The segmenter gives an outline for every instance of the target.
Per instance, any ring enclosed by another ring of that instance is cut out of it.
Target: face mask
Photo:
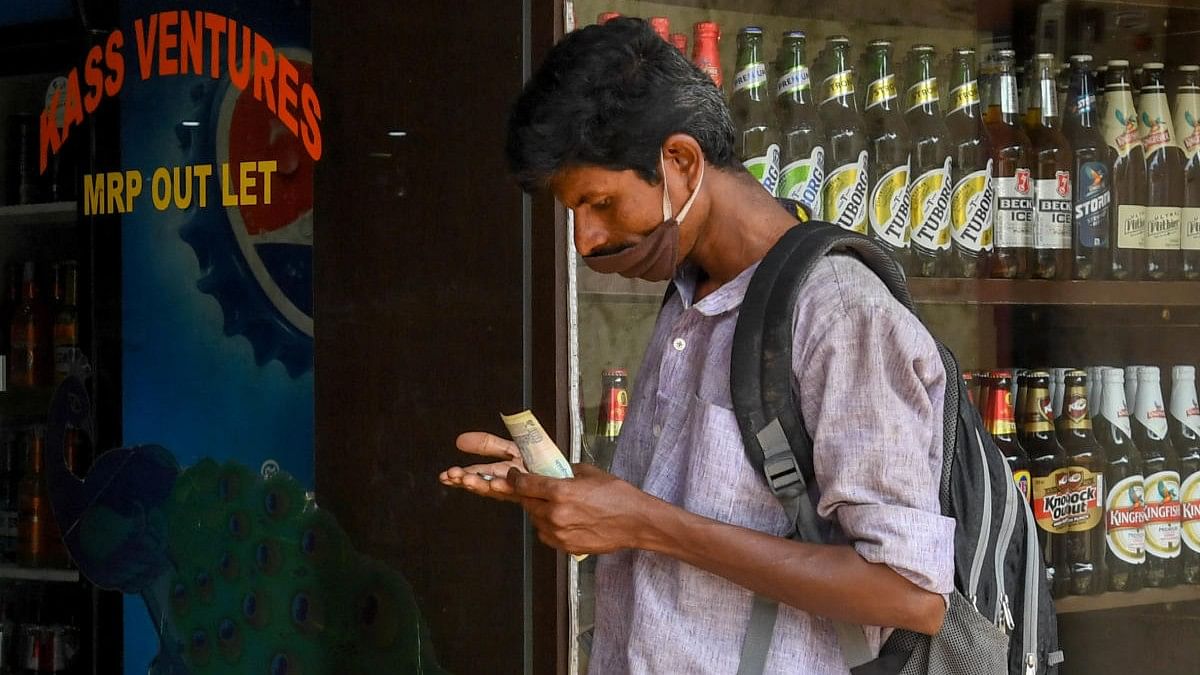
[[[616,273],[627,278],[639,278],[654,282],[670,280],[678,267],[679,228],[699,192],[704,176],[704,167],[701,163],[701,173],[695,189],[676,217],[672,216],[672,208],[666,182],[665,157],[659,156],[663,179],[663,195],[662,204],[664,221],[634,246],[613,254],[586,256],[584,260],[588,267],[599,273]]]

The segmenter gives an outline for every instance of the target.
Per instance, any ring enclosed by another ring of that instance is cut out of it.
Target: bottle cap
[[[1015,58],[1015,50],[1009,49],[1001,49],[996,52],[998,57],[1002,59],[1007,58]]]
[[[1077,54],[1069,57],[1070,62],[1089,63],[1093,61],[1093,56],[1089,54]]]
[[[1181,72],[1195,72],[1200,71],[1200,65],[1182,65],[1177,69]]]
[[[700,37],[713,38],[711,37],[719,38],[720,31],[717,23],[709,21],[704,21],[695,23],[694,28],[695,34]]]
[[[627,377],[627,368],[609,368],[602,371],[602,377],[608,378],[611,377]]]
[[[1146,70],[1150,70],[1155,69],[1160,70],[1164,68],[1164,64],[1160,62],[1152,62],[1143,64],[1143,68]]]
[[[1105,368],[1102,373],[1103,381],[1107,384],[1124,384],[1125,374],[1123,370],[1119,368]]]
[[[755,26],[744,26],[739,32],[746,35],[762,35],[763,31],[761,27]]]
[[[1160,372],[1158,367],[1154,366],[1140,366],[1138,372],[1138,382],[1145,382],[1156,383],[1160,381]]]
[[[974,55],[977,51],[973,48],[969,47],[957,47],[952,50],[955,55]]]
[[[783,33],[783,38],[798,38],[802,39],[806,38],[806,33],[802,30],[790,30]]]
[[[1129,63],[1128,60],[1120,59],[1112,59],[1114,60],[1109,60],[1107,65],[1111,67],[1128,67]]]
[[[1012,370],[991,370],[989,375],[992,379],[1007,378],[1012,378]]]
[[[1185,380],[1195,380],[1195,367],[1188,365],[1175,365],[1172,370],[1172,376],[1174,381]]]

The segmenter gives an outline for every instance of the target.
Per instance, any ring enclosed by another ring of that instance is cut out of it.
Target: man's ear
[[[703,152],[695,138],[687,134],[677,133],[667,138],[663,145],[663,154],[666,163],[673,164],[678,171],[687,176],[687,184],[689,190],[693,189],[700,173],[699,168],[704,159]]]

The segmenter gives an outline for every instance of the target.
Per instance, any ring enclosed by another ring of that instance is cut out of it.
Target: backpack
[[[939,494],[942,515],[955,519],[955,584],[941,632],[932,637],[900,629],[895,629],[873,659],[860,626],[834,622],[841,650],[853,675],[937,674],[975,675],[1056,673],[1063,656],[1058,646],[1056,619],[1031,511],[1015,484],[1006,462],[969,399],[954,355],[934,338],[946,372],[943,430],[944,453]],[[791,538],[811,542],[826,542],[830,524],[820,521],[815,510],[816,496],[806,488],[814,482],[812,446],[792,389],[793,314],[800,288],[818,261],[829,253],[851,253],[873,270],[907,309],[914,310],[902,268],[877,242],[829,223],[813,221],[790,229],[765,257],[752,277],[738,317],[732,349],[731,386],[733,405],[749,461],[759,471],[794,523]],[[756,595],[741,655],[740,675],[756,675],[763,671],[775,624],[777,603]]]

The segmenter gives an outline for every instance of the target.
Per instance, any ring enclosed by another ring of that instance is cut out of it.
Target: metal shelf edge
[[[1054,601],[1057,614],[1085,612],[1130,607],[1200,600],[1200,586],[1178,586],[1171,588],[1148,588],[1133,592],[1111,592],[1093,596],[1073,596]]]
[[[0,225],[42,224],[51,223],[70,223],[74,221],[77,215],[78,203],[74,201],[54,202],[4,206],[0,208]]]
[[[68,569],[56,569],[28,568],[11,565],[0,565],[0,579],[54,582],[74,582],[79,581],[80,577],[78,570]]]

